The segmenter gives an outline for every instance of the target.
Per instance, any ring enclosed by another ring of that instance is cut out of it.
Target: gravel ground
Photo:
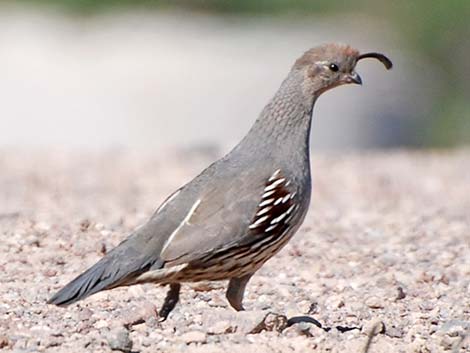
[[[200,171],[219,152],[208,150],[201,152],[183,151],[145,157],[121,149],[100,154],[51,151],[0,151],[0,350],[20,352],[29,351],[65,352],[78,351],[108,352],[112,350],[147,352],[364,352],[370,335],[370,352],[470,352],[470,149],[453,151],[429,152],[394,151],[344,155],[315,155],[313,159],[314,187],[311,209],[302,228],[290,243],[255,275],[249,284],[245,298],[246,312],[236,313],[225,303],[223,282],[184,285],[180,303],[166,322],[160,324],[156,313],[167,289],[147,284],[104,292],[64,309],[44,304],[51,294],[93,263],[146,219],[169,193]]]

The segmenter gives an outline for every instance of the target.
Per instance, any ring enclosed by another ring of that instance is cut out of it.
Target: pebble
[[[135,286],[130,286],[128,289],[128,294],[133,297],[136,298],[140,298],[145,297],[145,292],[142,287],[142,285],[133,285]]]
[[[308,312],[307,310],[307,314],[312,315],[317,314],[318,312],[318,303],[316,302],[312,302],[309,307]]]
[[[133,345],[133,343],[129,336],[129,331],[124,328],[120,328],[112,331],[108,334],[107,341],[109,346],[111,350],[115,350],[125,352],[131,352]]]
[[[386,335],[393,338],[403,338],[404,336],[404,331],[403,329],[398,327],[392,326],[393,327],[388,327],[386,331]]]
[[[330,309],[335,309],[340,308],[345,306],[345,303],[341,297],[337,296],[333,296],[329,298],[328,298],[325,304]]]
[[[52,227],[48,224],[44,222],[39,222],[34,225],[34,229],[41,232],[45,232],[50,230],[51,228]]]
[[[402,287],[398,287],[397,289],[397,293],[396,300],[401,300],[405,298],[406,298],[406,294]]]
[[[145,301],[138,304],[138,306],[133,306],[128,309],[124,309],[120,316],[122,317],[124,326],[130,326],[145,322],[151,318],[157,318],[158,314],[157,307],[152,303],[148,301]]]
[[[218,294],[214,294],[210,300],[208,304],[212,307],[219,307],[226,308],[228,307],[227,302],[226,300],[219,295]]]
[[[435,307],[435,306],[432,302],[428,301],[424,301],[419,304],[420,309],[424,310],[425,311],[430,311],[434,309]]]
[[[46,269],[43,273],[44,276],[49,277],[53,277],[57,275],[57,271],[53,269],[47,268],[49,269]]]
[[[292,325],[286,328],[282,333],[287,337],[291,337],[302,336],[311,337],[323,334],[325,331],[317,326],[311,323],[307,322],[300,322]]]
[[[191,332],[187,332],[180,336],[180,339],[186,343],[186,344],[195,343],[204,343],[207,341],[207,337],[206,333],[199,331],[189,331]]]
[[[363,326],[361,331],[366,334],[368,335],[372,333],[374,335],[386,333],[386,328],[384,322],[380,320],[374,319],[367,322],[365,322]]]
[[[457,346],[457,345],[461,340],[461,338],[459,337],[452,337],[448,335],[444,335],[441,340],[440,344],[443,348],[445,350],[449,350],[453,349],[453,347]]]
[[[229,321],[218,321],[211,325],[207,328],[207,332],[210,334],[218,335],[230,333],[234,332],[236,330]]]
[[[207,292],[212,291],[218,288],[222,288],[219,286],[221,285],[216,283],[205,281],[200,281],[202,282],[197,282],[190,285],[193,290],[197,292]]]
[[[83,308],[79,311],[78,315],[78,319],[79,321],[83,321],[90,320],[93,314],[92,310],[91,310],[88,308]]]
[[[429,353],[429,351],[427,347],[426,346],[426,341],[422,338],[419,337],[414,340],[410,346],[410,352],[415,353]]]
[[[82,232],[86,232],[89,228],[91,224],[90,220],[86,219],[85,219],[80,222],[80,229]]]
[[[384,308],[384,304],[383,300],[375,296],[371,296],[366,299],[365,303],[369,308],[374,309],[379,309]]]
[[[10,345],[10,341],[9,341],[8,337],[4,336],[0,336],[0,349],[2,349],[8,347]]]
[[[38,237],[35,235],[29,235],[25,240],[25,244],[32,247],[38,247],[40,246],[40,242],[39,237]]]
[[[93,326],[98,329],[107,328],[109,325],[107,321],[105,320],[99,320],[95,322]]]
[[[263,331],[273,331],[282,332],[287,326],[287,321],[288,321],[286,316],[274,313],[268,313],[263,319],[257,326],[253,328],[250,333],[253,334],[259,333]]]

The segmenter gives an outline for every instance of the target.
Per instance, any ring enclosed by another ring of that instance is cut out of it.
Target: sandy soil
[[[167,194],[199,172],[218,152],[176,152],[158,156],[141,156],[118,150],[101,155],[51,151],[17,152],[2,150],[0,157],[0,350],[19,352],[64,352],[81,351],[108,352],[112,349],[141,352],[364,352],[370,331],[377,333],[370,343],[370,352],[470,352],[470,150],[443,152],[400,152],[314,156],[312,163],[315,178],[311,209],[303,227],[285,249],[265,265],[250,281],[245,298],[246,313],[236,313],[225,303],[223,282],[183,286],[181,302],[166,322],[160,324],[156,313],[167,289],[152,285],[138,286],[104,292],[64,309],[44,304],[51,294],[96,261],[150,215]],[[316,327],[313,318],[322,324],[323,328]]]

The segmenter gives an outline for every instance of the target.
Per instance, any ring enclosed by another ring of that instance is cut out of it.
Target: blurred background
[[[388,73],[378,61],[363,61],[357,66],[365,84],[361,87],[345,86],[327,93],[317,102],[311,142],[315,148],[330,150],[400,147],[447,147],[470,143],[470,0],[333,1],[329,0],[185,0],[162,1],[138,0],[54,0],[0,1],[0,147],[103,149],[118,147],[153,150],[175,147],[231,147],[245,134],[263,107],[276,90],[297,57],[310,47],[329,41],[348,43],[362,51],[378,51],[387,54],[396,66]]]

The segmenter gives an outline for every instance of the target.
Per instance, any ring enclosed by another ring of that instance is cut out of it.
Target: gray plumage
[[[170,285],[170,290],[160,313],[164,319],[175,306],[179,296],[180,282],[230,279],[227,295],[230,304],[237,310],[243,310],[242,301],[245,287],[250,277],[272,256],[281,249],[297,230],[305,217],[310,202],[311,188],[309,153],[309,138],[313,106],[319,95],[330,88],[347,83],[361,83],[360,78],[354,70],[357,60],[368,57],[378,58],[389,69],[392,63],[382,54],[370,53],[361,55],[349,46],[327,44],[310,50],[298,59],[276,94],[263,110],[251,129],[242,141],[226,156],[212,164],[199,175],[168,198],[145,224],[93,266],[68,284],[50,299],[49,304],[68,305],[99,291],[132,284],[152,282]]]

